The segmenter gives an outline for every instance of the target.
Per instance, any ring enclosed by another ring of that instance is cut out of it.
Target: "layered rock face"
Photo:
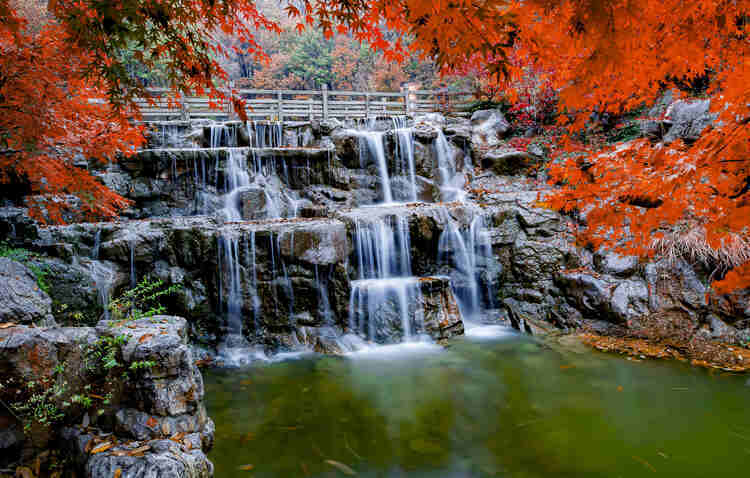
[[[206,413],[203,403],[203,382],[187,340],[187,322],[182,318],[170,316],[155,316],[125,323],[102,321],[95,327],[41,327],[14,326],[0,329],[0,369],[2,373],[4,402],[12,404],[34,403],[36,407],[31,421],[32,433],[26,444],[26,452],[47,448],[65,448],[89,477],[113,476],[118,468],[122,477],[156,476],[197,477],[212,477],[212,466],[204,454],[213,443],[213,423]],[[3,443],[3,452],[11,460],[13,449],[21,446],[24,437],[15,421],[6,431],[12,434]],[[58,410],[66,414],[61,423],[52,425],[63,427],[61,431],[44,427],[40,421],[42,411]],[[103,349],[119,364],[107,371],[108,364],[99,360]],[[104,344],[116,338],[116,345],[106,349]],[[23,417],[23,407],[16,409]],[[33,396],[45,398],[35,402]]]
[[[511,146],[512,129],[500,112],[487,110],[465,119],[428,115],[416,119],[376,120],[367,125],[345,125],[337,121],[308,123],[153,123],[149,148],[98,175],[136,203],[126,215],[139,220],[40,228],[9,208],[1,214],[3,228],[16,231],[19,244],[44,254],[39,264],[66,273],[54,275],[59,284],[81,284],[82,298],[75,297],[71,287],[51,287],[52,312],[58,321],[68,322],[73,312],[56,310],[55,304],[73,302],[76,309],[98,317],[107,299],[149,275],[184,287],[168,300],[169,311],[188,318],[192,338],[213,349],[240,348],[248,356],[305,348],[332,353],[348,349],[335,339],[355,333],[365,341],[388,343],[425,334],[438,341],[450,334],[402,318],[443,303],[437,316],[450,318],[449,323],[528,319],[572,329],[585,323],[626,325],[644,315],[677,310],[713,334],[735,334],[732,323],[750,318],[742,296],[706,302],[702,272],[684,264],[640,264],[636,259],[574,248],[567,218],[537,206],[544,196],[544,150],[533,143],[523,150]],[[683,136],[702,129],[706,120],[702,105],[673,104],[658,129]],[[447,284],[448,299],[438,301],[418,288],[416,277]],[[664,286],[670,281],[682,284],[679,292]]]

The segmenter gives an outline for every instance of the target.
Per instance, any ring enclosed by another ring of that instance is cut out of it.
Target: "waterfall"
[[[242,305],[243,301],[240,268],[239,242],[237,237],[223,236],[219,236],[218,257],[223,257],[223,263],[226,271],[221,271],[221,259],[219,260],[220,288],[219,296],[223,306],[226,311],[228,333],[232,335],[242,335]]]
[[[414,143],[413,130],[407,127],[407,117],[393,117],[393,124],[394,130],[397,136],[396,150],[395,153],[398,166],[402,174],[406,173],[410,181],[408,195],[406,199],[413,202],[417,201],[416,172],[414,158]]]
[[[135,245],[133,239],[128,241],[129,246],[130,268],[130,284],[131,288],[136,287],[137,283],[135,265]]]
[[[355,222],[354,240],[359,279],[351,281],[349,329],[359,333],[369,340],[381,343],[392,343],[396,337],[405,342],[413,340],[414,336],[420,332],[424,314],[421,308],[421,292],[419,279],[412,276],[410,253],[410,241],[407,217],[391,215],[382,217],[366,218],[358,218]]]
[[[319,313],[325,325],[333,325],[335,317],[332,310],[328,293],[328,284],[330,280],[331,270],[330,266],[327,269],[327,273],[325,277],[321,277],[319,273],[319,266],[316,264],[314,269],[315,273],[315,281],[318,286],[318,295],[320,300],[318,308],[319,309]]]
[[[254,359],[266,359],[265,354],[258,349],[250,346],[243,334],[243,306],[244,302],[243,285],[243,265],[240,253],[239,238],[225,233],[217,236],[217,262],[219,290],[219,308],[224,312],[226,319],[226,333],[218,347],[218,352],[225,365],[232,366],[240,366],[248,364]],[[253,301],[253,309],[256,314],[260,304]],[[255,259],[253,254],[252,271],[255,276]],[[253,279],[253,286],[255,292],[255,279]],[[246,252],[245,259],[249,256]]]
[[[366,161],[365,154],[369,154],[375,161],[377,168],[383,196],[383,203],[392,203],[393,199],[386,159],[384,145],[383,141],[384,137],[384,133],[376,131],[360,131],[358,130],[353,133],[359,138],[360,164],[363,168]]]
[[[233,148],[227,148],[228,155],[226,162],[224,177],[224,188],[225,191],[223,215],[228,222],[242,221],[242,216],[239,203],[239,193],[246,187],[250,185],[250,176],[247,170],[246,158],[241,149]]]
[[[260,313],[260,309],[261,303],[258,295],[257,280],[256,251],[256,244],[255,231],[251,231],[250,234],[249,244],[246,238],[245,246],[246,250],[246,255],[250,260],[250,268],[251,286],[252,288],[250,292],[253,310],[253,317],[255,329],[256,331],[259,325],[258,321]]]
[[[101,229],[97,229],[94,240],[94,245],[92,249],[91,259],[97,260],[99,256],[100,251],[101,239]]]
[[[408,219],[394,215],[369,219],[358,218],[355,223],[355,248],[360,279],[374,278],[381,279],[392,277],[411,276],[410,249]]]
[[[442,215],[445,222],[445,227],[439,238],[438,249],[438,262],[449,266],[453,269],[451,285],[464,317],[473,317],[482,312],[483,308],[480,283],[484,282],[486,289],[485,294],[489,307],[494,306],[494,293],[490,280],[482,281],[480,275],[483,268],[478,262],[478,258],[492,257],[491,243],[486,228],[485,219],[481,214],[477,214],[472,220],[468,228],[461,229],[444,208]]]
[[[466,197],[466,193],[463,189],[463,177],[458,172],[456,166],[452,148],[441,128],[438,128],[438,133],[434,145],[438,166],[438,176],[441,198],[441,202],[449,202],[456,201],[465,202]]]
[[[401,342],[410,342],[421,332],[424,318],[424,312],[421,307],[421,292],[419,278],[413,277],[400,277],[380,279],[363,279],[351,281],[349,329],[372,341],[379,343],[393,343],[395,338],[399,338]]]

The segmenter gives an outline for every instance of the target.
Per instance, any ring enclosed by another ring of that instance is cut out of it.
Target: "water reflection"
[[[750,442],[739,437],[750,437],[750,414],[745,410],[750,391],[745,385],[746,378],[694,369],[676,363],[658,362],[632,363],[620,358],[563,347],[549,347],[520,336],[503,334],[493,341],[480,333],[481,340],[468,338],[456,341],[446,350],[400,350],[387,360],[382,353],[352,357],[320,357],[263,365],[239,371],[207,373],[206,381],[209,411],[217,426],[216,447],[210,454],[220,477],[250,476],[238,466],[254,464],[253,477],[345,476],[352,471],[363,477],[550,477],[640,477],[654,472],[684,476],[715,476],[740,470],[750,461]]]

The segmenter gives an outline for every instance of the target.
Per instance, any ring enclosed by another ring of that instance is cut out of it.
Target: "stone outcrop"
[[[21,448],[42,448],[63,446],[69,449],[85,476],[94,477],[112,476],[117,467],[124,477],[163,476],[206,478],[212,476],[212,466],[202,451],[209,449],[213,441],[213,423],[207,415],[203,403],[203,382],[187,341],[187,322],[182,318],[170,316],[155,316],[150,318],[118,323],[103,321],[95,327],[35,327],[17,326],[0,329],[0,365],[5,403],[16,403],[19,397],[27,397],[26,387],[33,383],[55,385],[61,393],[48,396],[49,406],[64,412],[61,424],[68,426],[60,431],[48,429],[22,445],[4,437],[2,453],[20,453]],[[88,395],[85,387],[90,379],[100,383],[108,374],[128,370],[128,381],[117,375],[108,390],[98,389],[91,409],[70,405],[72,397],[78,394]],[[127,336],[123,344],[111,350],[118,365],[109,372],[97,365],[92,351],[101,346],[103,339]],[[6,435],[15,429],[10,426]]]
[[[52,313],[52,302],[48,294],[41,289],[36,277],[28,267],[20,262],[0,256],[0,322],[54,324]]]

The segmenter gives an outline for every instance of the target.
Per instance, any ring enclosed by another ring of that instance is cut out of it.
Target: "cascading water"
[[[243,316],[242,312],[244,303],[243,288],[243,263],[240,253],[240,238],[229,234],[224,234],[217,237],[218,244],[217,264],[219,279],[219,289],[220,309],[225,313],[226,321],[226,332],[218,349],[222,361],[229,366],[241,366],[249,363],[254,359],[265,359],[265,353],[249,345],[243,333]],[[255,273],[255,258],[253,253],[252,263],[253,277]],[[253,278],[253,287],[255,287],[255,278]],[[253,300],[254,313],[256,304]],[[248,255],[244,254],[246,260]],[[257,290],[253,288],[253,293]]]
[[[455,201],[464,202],[466,198],[466,193],[463,188],[464,178],[457,170],[452,148],[441,128],[438,132],[434,145],[438,168],[438,177],[441,199],[442,202],[451,202]]]
[[[487,258],[492,256],[491,242],[487,233],[485,219],[481,214],[477,214],[472,220],[468,228],[460,228],[447,211],[443,208],[442,217],[444,224],[444,229],[440,236],[438,246],[438,262],[451,267],[451,286],[459,304],[463,318],[474,318],[483,311],[484,305],[482,295],[486,297],[486,306],[494,307],[494,294],[491,280],[481,280],[482,269],[479,263],[479,258]],[[486,289],[484,295],[480,290],[482,283]]]
[[[393,197],[387,165],[383,140],[384,140],[384,133],[376,131],[356,131],[356,136],[358,136],[360,143],[359,147],[360,153],[360,165],[364,167],[365,159],[362,154],[366,152],[373,158],[376,164],[384,203],[393,203]]]
[[[382,343],[391,343],[396,340],[406,342],[411,341],[421,330],[423,313],[419,307],[421,294],[419,279],[411,276],[410,243],[407,217],[391,215],[382,217],[356,219],[354,237],[359,279],[351,282],[349,328],[371,341]]]
[[[395,154],[396,154],[396,162],[401,174],[409,178],[409,187],[405,199],[413,202],[417,201],[416,171],[414,159],[414,140],[412,128],[407,127],[407,117],[393,117],[393,125],[397,138]]]

